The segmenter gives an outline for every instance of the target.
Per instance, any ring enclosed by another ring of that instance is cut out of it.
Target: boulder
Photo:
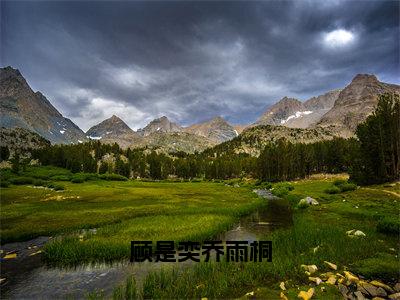
[[[400,282],[399,282],[395,284],[394,288],[396,292],[400,292]]]
[[[330,262],[326,261],[323,262],[330,268],[334,270],[337,270],[337,265],[334,264]]]
[[[322,283],[322,280],[318,277],[309,277],[309,280],[315,283],[317,284],[315,285],[318,285]]]
[[[356,283],[359,282],[359,278],[353,274],[347,271],[344,271],[345,276],[348,282],[352,283]]]
[[[388,298],[391,299],[396,300],[400,300],[400,292],[397,292],[397,293],[389,295]]]
[[[298,204],[299,206],[307,204],[310,205],[319,205],[319,202],[316,200],[310,197],[306,197],[306,198],[301,199]]]
[[[378,295],[378,288],[375,286],[369,283],[364,281],[361,281],[357,284],[359,285],[367,291],[369,295],[373,297],[377,297]]]
[[[288,300],[287,296],[282,292],[280,294],[280,299],[283,300]]]
[[[300,291],[298,295],[298,298],[300,298],[304,300],[308,300],[311,299],[314,293],[314,289],[312,288],[310,288],[307,292],[305,291]]]
[[[345,285],[341,284],[339,284],[338,287],[339,291],[343,296],[346,300],[347,298],[347,294],[349,290],[348,289]]]
[[[355,295],[357,300],[366,300],[366,299],[362,293],[361,291],[357,291],[353,294]]]
[[[371,283],[370,284],[374,285],[374,286],[383,288],[385,290],[390,293],[394,293],[395,291],[389,286],[377,280],[373,280],[369,282]]]
[[[346,232],[346,234],[350,237],[365,237],[366,235],[366,234],[359,230],[353,229]]]
[[[309,272],[309,276],[310,275],[316,272],[318,269],[316,265],[301,265],[301,269],[302,268],[308,272]]]
[[[326,283],[333,285],[337,284],[336,283],[336,277],[335,276],[331,276],[327,279]]]
[[[380,297],[386,297],[387,295],[386,291],[381,287],[378,287],[377,290],[377,296]]]

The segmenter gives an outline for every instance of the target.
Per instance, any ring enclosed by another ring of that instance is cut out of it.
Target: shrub
[[[374,257],[368,258],[360,261],[356,263],[353,267],[354,271],[362,275],[368,279],[380,279],[384,281],[390,281],[394,278],[398,278],[398,271],[400,268],[400,261],[393,255],[385,253],[379,253]]]
[[[4,188],[8,187],[10,183],[8,181],[2,180],[0,182],[0,187]]]
[[[339,187],[342,192],[351,191],[355,190],[357,187],[357,185],[352,183],[346,183],[339,186]]]
[[[102,174],[98,177],[103,180],[114,181],[127,181],[128,179],[127,177],[117,174]]]
[[[307,202],[303,201],[300,201],[297,206],[297,207],[301,209],[305,209],[309,207],[310,206]]]
[[[325,191],[323,192],[330,194],[337,194],[341,192],[341,189],[340,188],[336,186],[332,186],[332,187],[325,189]]]
[[[278,197],[283,197],[287,195],[288,195],[289,191],[287,188],[283,187],[277,187],[279,188],[275,188],[272,190],[272,194]]]
[[[291,183],[287,182],[280,182],[276,184],[275,183],[275,188],[284,188],[288,190],[289,191],[290,191],[294,190],[294,186]]]
[[[384,233],[393,234],[400,234],[400,220],[397,218],[396,218],[385,217],[378,221],[377,226],[377,231]]]
[[[40,179],[36,179],[33,181],[33,185],[36,186],[46,186],[47,182],[43,181],[45,180]]]
[[[49,188],[51,188],[55,190],[56,191],[60,190],[64,190],[65,189],[64,186],[57,184],[51,183],[46,186]]]
[[[339,179],[336,179],[336,181],[335,179],[333,183],[335,186],[339,186],[347,183],[347,180]]]
[[[70,181],[71,179],[71,177],[67,175],[55,175],[51,177],[52,180],[57,181]]]
[[[202,182],[202,179],[200,178],[194,178],[190,181],[194,183]]]
[[[270,189],[272,188],[272,184],[269,182],[264,181],[260,180],[257,180],[254,185],[258,188],[261,189]]]
[[[10,178],[10,182],[15,185],[19,185],[32,184],[34,180],[33,178],[27,177],[16,177],[11,179]]]
[[[84,177],[78,176],[74,176],[71,180],[72,183],[83,183],[85,181]]]

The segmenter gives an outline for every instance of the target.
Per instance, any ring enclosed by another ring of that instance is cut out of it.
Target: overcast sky
[[[154,118],[164,115],[184,125],[206,120],[219,115],[236,124],[253,123],[266,108],[284,96],[296,97],[302,100],[348,84],[356,73],[375,73],[381,81],[399,83],[399,1],[325,1],[198,2],[10,2],[1,1],[1,65],[18,68],[35,91],[40,90],[63,115],[71,119],[84,130],[114,114],[118,115],[134,129],[140,128]]]

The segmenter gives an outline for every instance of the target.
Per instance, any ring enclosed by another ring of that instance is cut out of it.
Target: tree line
[[[182,152],[166,154],[147,149],[122,149],[116,143],[112,145],[103,144],[98,141],[91,141],[87,143],[74,145],[54,145],[32,151],[32,157],[39,160],[43,165],[52,165],[68,169],[73,172],[104,173],[116,173],[127,177],[138,178],[165,179],[171,177],[187,179],[199,178],[212,179],[224,179],[250,177],[272,182],[304,178],[314,173],[331,173],[348,172],[352,180],[360,184],[370,184],[391,181],[400,178],[400,103],[398,94],[384,94],[379,97],[379,101],[376,111],[357,127],[356,138],[345,139],[338,138],[308,144],[300,143],[291,143],[283,139],[267,144],[257,157],[244,153],[234,153],[229,142],[224,143],[200,153],[190,154]],[[3,154],[7,156],[7,149],[2,149]]]

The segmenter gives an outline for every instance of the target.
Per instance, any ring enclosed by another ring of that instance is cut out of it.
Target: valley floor
[[[113,298],[122,299],[127,295],[148,298],[223,298],[252,297],[268,299],[279,299],[281,291],[280,282],[285,284],[285,296],[295,299],[300,291],[315,286],[314,299],[338,299],[342,298],[336,286],[324,284],[317,286],[309,280],[301,265],[317,265],[318,272],[310,276],[319,276],[331,270],[323,261],[332,262],[338,266],[337,272],[348,270],[367,279],[378,279],[393,285],[399,280],[399,246],[398,227],[400,208],[400,183],[362,187],[352,191],[330,194],[326,192],[340,176],[322,176],[290,183],[295,188],[284,196],[293,209],[293,226],[286,229],[279,229],[264,238],[273,241],[273,262],[253,263],[199,263],[192,267],[174,271],[169,270],[152,272],[146,277],[142,286],[136,287],[133,280],[128,280],[127,284],[116,288]],[[231,227],[239,217],[265,205],[265,200],[251,192],[254,187],[251,182],[240,182],[233,184],[202,182],[187,182],[183,183],[91,180],[81,183],[54,180],[65,174],[62,169],[43,169],[39,173],[52,173],[54,183],[62,185],[64,190],[56,190],[28,184],[1,188],[1,244],[27,240],[41,236],[56,236],[43,247],[42,257],[48,264],[60,266],[126,259],[130,256],[130,240],[148,240],[201,241],[209,239]],[[307,196],[317,199],[319,205],[303,207],[298,205],[299,200]],[[361,237],[349,237],[346,232],[353,229],[360,230],[367,236]],[[101,297],[101,291],[92,293],[88,297]],[[1,256],[3,261],[7,253],[3,252]]]

